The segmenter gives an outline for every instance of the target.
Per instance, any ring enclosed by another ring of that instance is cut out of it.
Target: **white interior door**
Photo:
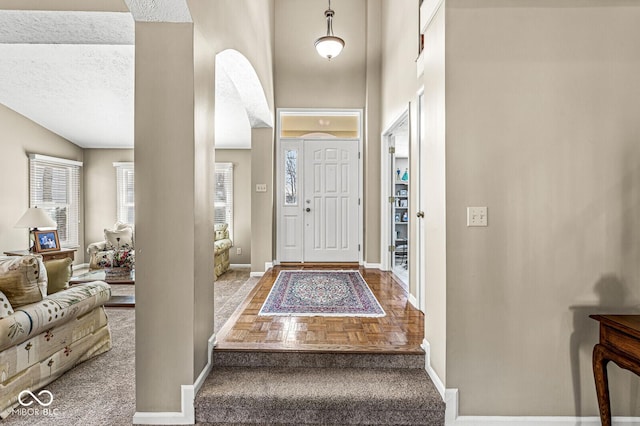
[[[304,202],[303,206],[304,224],[304,262],[354,262],[359,260],[358,238],[359,234],[358,183],[358,140],[309,140],[303,142],[304,148]]]

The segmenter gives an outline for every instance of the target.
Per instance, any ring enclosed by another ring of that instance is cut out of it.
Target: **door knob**
[[[304,210],[306,210],[306,212],[310,212],[312,210],[308,207]]]
[[[418,211],[417,214],[416,214],[418,218],[424,218],[424,212],[422,211]]]

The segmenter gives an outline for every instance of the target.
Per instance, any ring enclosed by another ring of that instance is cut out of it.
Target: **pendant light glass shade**
[[[345,44],[344,40],[338,37],[333,34],[332,21],[335,12],[331,9],[330,0],[329,1],[329,7],[324,13],[327,20],[327,35],[319,38],[315,41],[315,46],[319,55],[330,60],[340,54]]]
[[[344,42],[341,38],[333,36],[323,36],[316,40],[315,45],[316,49],[320,56],[324,57],[328,59],[334,58],[340,54],[344,46]]]

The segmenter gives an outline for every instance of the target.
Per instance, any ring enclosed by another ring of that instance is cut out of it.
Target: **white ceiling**
[[[134,93],[135,23],[131,13],[115,12],[19,11],[2,10],[0,16],[0,102],[55,133],[84,148],[132,148],[134,140]],[[250,148],[251,127],[261,127],[272,123],[262,88],[253,69],[245,58],[235,51],[236,55],[228,55],[226,63],[216,75],[216,148]],[[189,20],[188,9],[171,10],[159,8],[144,8],[147,0],[126,0],[140,20]],[[256,81],[260,94],[255,93]]]

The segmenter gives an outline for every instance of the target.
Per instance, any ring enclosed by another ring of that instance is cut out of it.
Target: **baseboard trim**
[[[212,367],[212,353],[216,343],[216,335],[214,332],[208,340],[208,361],[193,385],[181,385],[181,412],[135,412],[132,423],[143,425],[151,424],[162,425],[183,425],[181,424],[191,425],[195,424],[195,410],[194,406],[195,396],[200,389],[210,372]]]
[[[258,278],[263,276],[264,274],[264,272],[250,272],[250,277],[258,277]]]
[[[443,399],[445,401],[445,385],[439,377],[431,365],[430,354],[430,344],[427,339],[424,339],[421,346],[425,352],[425,368],[429,376]]]
[[[251,266],[251,264],[230,264],[230,267],[235,268],[250,268]]]
[[[418,308],[418,301],[416,297],[412,294],[408,293],[408,300],[417,310]]]
[[[270,269],[273,268],[274,265],[273,262],[265,262],[265,272]]]
[[[74,272],[81,269],[88,269],[89,267],[89,263],[84,263],[76,265],[73,265],[72,269],[73,271]]]
[[[595,416],[575,417],[577,416],[458,416],[458,402],[459,394],[458,389],[446,389],[446,401],[445,425],[488,426],[532,426],[536,425],[553,426],[573,426],[577,425],[586,426],[597,426],[601,425],[600,418]],[[640,417],[612,417],[612,425],[626,424],[633,425],[640,425]]]
[[[369,263],[365,261],[363,264],[364,268],[373,269],[382,269],[382,267],[381,263]]]

